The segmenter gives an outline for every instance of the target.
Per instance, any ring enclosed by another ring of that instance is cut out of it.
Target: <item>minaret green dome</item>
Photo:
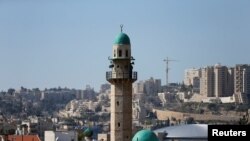
[[[159,141],[159,140],[155,134],[155,133],[149,130],[142,130],[138,132],[137,132],[134,136],[132,140],[133,141]]]
[[[119,45],[130,45],[130,40],[127,34],[126,34],[122,32],[121,33],[117,35],[115,39],[114,44]]]

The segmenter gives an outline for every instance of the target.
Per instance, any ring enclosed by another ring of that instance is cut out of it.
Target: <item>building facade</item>
[[[140,81],[136,83],[134,83],[133,88],[133,93],[137,93],[135,94],[140,93],[144,93],[144,81]]]
[[[188,86],[192,85],[193,89],[195,92],[199,92],[200,88],[200,81],[201,73],[201,69],[197,69],[193,68],[191,69],[186,69],[184,75],[184,83],[187,87]]]
[[[208,97],[213,97],[214,95],[214,78],[213,67],[204,67],[206,68],[202,68],[201,71],[200,86],[200,94]]]
[[[209,66],[201,69],[200,88],[200,94],[201,94],[207,97],[225,97],[232,96],[234,92],[234,69],[232,68],[228,68],[227,66],[223,66],[219,64],[214,65],[216,66]]]
[[[237,103],[247,103],[250,101],[248,101],[250,93],[250,65],[245,64],[243,65],[238,64],[238,65],[235,66],[234,73],[234,95]]]
[[[146,80],[145,79],[144,86],[144,92],[146,95],[150,95],[157,96],[157,93],[161,91],[161,80],[159,79],[155,79],[151,77],[150,79]]]
[[[232,96],[233,92],[232,88],[233,88],[232,82],[233,82],[232,80],[233,76],[231,70],[229,74],[229,72],[228,67],[220,65],[221,64],[216,64],[214,67],[214,86],[215,84],[214,89],[215,87],[214,92],[214,96],[217,97],[223,97]]]

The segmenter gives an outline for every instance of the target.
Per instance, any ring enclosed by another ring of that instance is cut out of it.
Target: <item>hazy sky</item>
[[[162,59],[168,57],[179,61],[170,63],[171,68],[169,76],[169,82],[180,82],[183,80],[184,70],[193,67],[197,68],[209,65],[213,65],[219,62],[223,65],[233,66],[238,63],[250,63],[250,0],[153,0],[149,1],[145,0],[126,0],[128,1],[110,0],[101,1],[92,0],[0,0],[0,90],[6,90],[9,88],[19,88],[23,86],[27,88],[33,88],[37,87],[41,89],[61,86],[64,87],[83,89],[88,84],[98,90],[100,85],[107,82],[105,78],[105,72],[109,70],[109,65],[108,56],[111,56],[112,50],[112,45],[116,35],[120,33],[120,24],[124,24],[124,31],[130,38],[132,46],[132,55],[136,59],[134,69],[139,73],[138,80],[144,80],[151,77],[162,79],[162,83],[165,84],[165,70],[166,66]]]

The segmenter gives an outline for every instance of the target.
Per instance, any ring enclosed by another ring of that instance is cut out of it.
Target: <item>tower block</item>
[[[129,36],[122,32],[122,25],[121,27],[121,33],[116,37],[113,45],[112,56],[113,57],[109,58],[111,64],[110,65],[111,71],[106,72],[106,78],[111,84],[111,132],[110,130],[111,137],[111,141],[131,141],[132,137],[132,83],[137,80],[137,72],[133,72],[133,68],[134,60],[131,54],[131,46]]]

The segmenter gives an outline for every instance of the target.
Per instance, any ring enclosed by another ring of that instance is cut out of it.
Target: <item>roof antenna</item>
[[[120,25],[121,31],[122,33],[123,31],[123,24]]]

